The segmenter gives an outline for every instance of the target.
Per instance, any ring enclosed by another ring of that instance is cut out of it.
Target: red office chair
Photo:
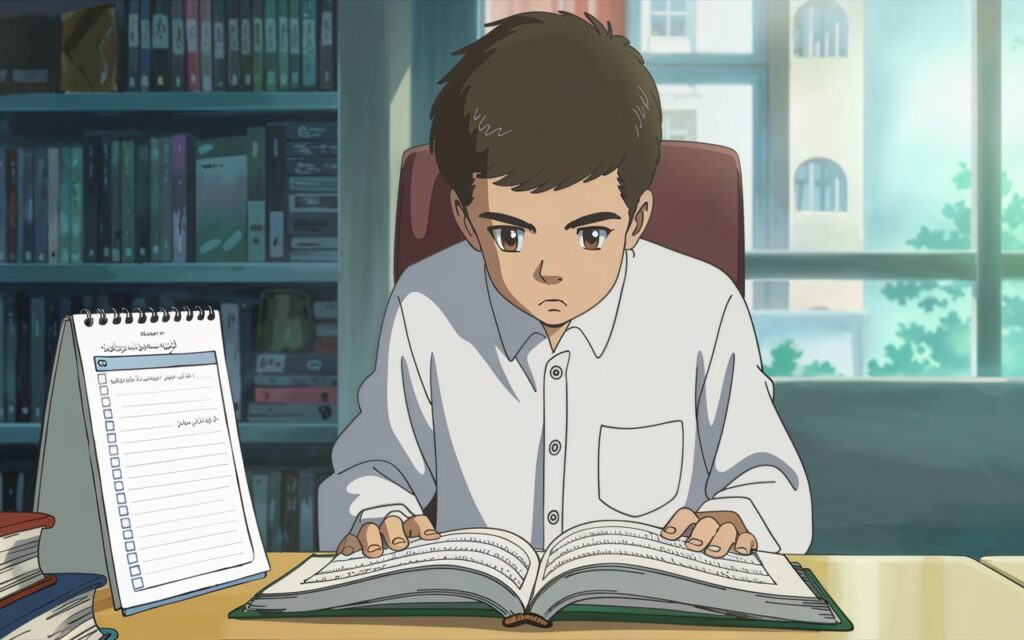
[[[739,158],[734,150],[723,146],[683,141],[662,141],[661,156],[651,188],[654,198],[653,216],[643,238],[663,246],[713,264],[731,276],[742,294],[744,287],[744,247],[742,190]],[[397,208],[394,262],[395,280],[410,265],[462,240],[463,236],[456,226],[450,207],[450,188],[440,174],[436,162],[427,144],[408,149],[402,159]]]

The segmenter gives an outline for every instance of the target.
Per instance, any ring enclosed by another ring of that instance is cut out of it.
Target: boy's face
[[[632,222],[626,205],[620,197],[617,171],[588,182],[580,182],[563,189],[533,193],[495,185],[498,178],[474,180],[473,203],[464,208],[452,191],[451,202],[456,221],[469,243],[483,255],[487,270],[496,289],[510,302],[545,325],[556,326],[563,325],[596,305],[614,286],[626,250],[636,245],[650,217],[653,201],[650,190],[643,193]]]

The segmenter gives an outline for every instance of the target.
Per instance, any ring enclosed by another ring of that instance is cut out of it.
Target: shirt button
[[[547,515],[548,522],[553,525],[558,523],[559,519],[559,513],[555,510],[551,510]]]
[[[556,365],[550,369],[550,374],[553,379],[557,380],[561,378],[563,374],[563,371],[561,367]]]
[[[549,445],[549,453],[552,455],[556,455],[560,452],[561,448],[561,443],[557,440],[552,440]]]

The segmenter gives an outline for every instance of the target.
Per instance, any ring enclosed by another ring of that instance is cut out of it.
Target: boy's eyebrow
[[[536,228],[531,224],[523,220],[507,214],[487,211],[478,216],[483,219],[489,219],[524,228],[536,233]]]
[[[612,212],[597,212],[595,213],[588,214],[574,220],[565,226],[565,229],[568,230],[602,221],[616,219],[621,219],[621,216]]]

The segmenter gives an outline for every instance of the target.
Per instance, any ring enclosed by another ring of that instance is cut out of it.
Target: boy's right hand
[[[383,544],[395,550],[400,550],[408,547],[408,539],[418,537],[427,540],[437,539],[441,536],[435,529],[429,518],[423,514],[409,518],[403,523],[398,516],[389,516],[383,520],[380,526],[370,523],[366,523],[360,528],[358,535],[350,534],[345,537],[338,546],[337,553],[344,556],[348,556],[361,548],[365,556],[373,558],[378,557],[382,554]]]

